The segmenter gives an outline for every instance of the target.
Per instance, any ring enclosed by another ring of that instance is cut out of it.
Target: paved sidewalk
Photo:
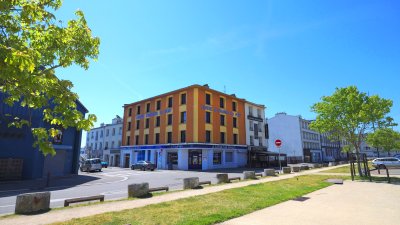
[[[317,169],[310,170],[298,173],[295,173],[262,179],[233,183],[222,185],[207,187],[203,189],[191,190],[167,194],[146,199],[130,200],[125,201],[111,202],[103,204],[57,210],[42,214],[23,216],[23,215],[0,219],[0,224],[5,225],[24,225],[28,224],[32,225],[37,224],[46,224],[65,221],[77,218],[85,217],[108,212],[112,212],[141,207],[148,205],[170,201],[217,192],[229,189],[247,186],[249,185],[274,181],[286,179],[298,176],[317,173],[321,171],[343,166],[346,165],[340,165],[340,166]]]
[[[392,225],[396,225],[400,224],[400,185],[381,183],[357,182],[345,181],[343,185],[334,185],[306,195],[309,199],[302,202],[293,200],[260,210],[244,216],[224,222],[222,225],[246,225],[250,224],[255,225],[294,225],[310,225],[314,224],[323,225],[341,225],[345,224],[360,225],[374,225],[379,224]]]

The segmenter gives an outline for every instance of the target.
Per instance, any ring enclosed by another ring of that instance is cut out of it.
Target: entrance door
[[[125,160],[124,166],[125,168],[129,168],[130,167],[129,163],[130,165],[130,154],[125,154],[125,158],[124,162]]]
[[[189,169],[196,170],[202,169],[202,150],[189,150],[189,156],[188,161],[189,159],[188,165]]]
[[[156,150],[154,153],[154,163],[156,168],[159,168],[157,167],[158,163],[158,153]]]

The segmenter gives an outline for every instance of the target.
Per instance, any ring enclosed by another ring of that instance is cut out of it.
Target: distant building
[[[105,161],[109,163],[109,166],[120,166],[120,147],[122,143],[122,139],[123,119],[118,115],[113,119],[111,124],[106,124],[102,123],[99,127],[91,129],[87,134],[86,141],[86,153],[89,158],[100,158]]]
[[[314,131],[309,128],[310,120],[306,120],[299,116],[288,115],[285,113],[277,113],[275,116],[267,120],[269,137],[268,142],[268,150],[273,152],[286,154],[287,156],[288,163],[309,162],[319,162],[323,161],[320,140],[320,134]],[[275,145],[275,140],[278,139],[282,141],[282,145],[279,149]]]
[[[245,166],[247,162],[245,100],[212,89],[205,85],[193,85],[133,103],[124,105],[124,123],[121,165],[128,167],[138,161],[147,160],[156,164],[159,169],[202,170],[221,168],[231,168]]]
[[[28,110],[28,108],[17,105],[9,106],[3,103],[5,98],[4,94],[0,93],[0,179],[34,179],[47,177],[49,173],[51,177],[63,176],[78,173],[79,165],[81,138],[82,132],[73,128],[69,128],[65,130],[59,128],[59,134],[53,141],[53,145],[56,151],[56,156],[47,155],[46,158],[39,149],[32,146],[34,140],[29,127],[24,127],[21,129],[13,127],[8,127],[8,123],[12,120],[10,118],[18,117],[24,119],[30,119],[33,127],[41,127],[50,128],[53,126],[43,121],[43,112],[40,110]],[[89,111],[78,101],[77,108],[83,115]]]

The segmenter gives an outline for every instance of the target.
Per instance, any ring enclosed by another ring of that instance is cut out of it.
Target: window
[[[112,131],[112,136],[115,136],[115,128],[113,128]]]
[[[103,136],[103,130],[101,130],[100,134],[100,138],[104,137]]]
[[[128,111],[128,116],[132,116],[132,108],[129,108]]]
[[[257,115],[260,119],[262,117],[261,113],[261,109],[257,109]]]
[[[211,123],[211,112],[206,111],[206,123]]]
[[[114,143],[115,145],[114,141],[112,141],[111,148],[114,148]]]
[[[128,122],[127,130],[130,131],[131,129],[131,122]]]
[[[186,130],[185,132],[184,130],[180,132],[181,138],[181,143],[185,143],[186,141]]]
[[[220,108],[225,108],[225,99],[221,97],[220,98]]]
[[[106,132],[106,136],[109,136],[109,129],[107,129]],[[93,135],[93,133],[91,134]],[[93,138],[93,136],[91,137]]]
[[[214,165],[218,165],[222,163],[222,153],[220,152],[214,152],[213,155],[213,163]]]
[[[254,146],[254,137],[252,136],[250,136],[250,145],[253,146]]]
[[[159,143],[160,136],[160,135],[161,134],[157,133],[155,135],[155,144],[159,144],[160,142]]]
[[[221,132],[220,135],[220,143],[223,144],[225,143],[225,132]]]
[[[99,148],[101,151],[103,147],[101,142],[99,144],[100,146]]]
[[[122,146],[121,145],[121,140],[119,140],[118,143],[118,147]]]
[[[172,114],[168,114],[167,123],[167,125],[172,125]]]
[[[161,100],[158,100],[156,103],[156,110],[160,110],[161,108]]]
[[[183,123],[186,123],[186,118],[187,120],[186,115],[186,110],[185,112],[181,112],[181,121],[179,122]]]
[[[145,136],[145,143],[146,145],[150,143],[148,143],[149,139],[149,135],[147,133]]]
[[[174,98],[170,97],[168,99],[168,108],[171,108],[173,104],[173,99]]]
[[[145,128],[149,128],[149,118],[146,118],[145,124]]]
[[[228,163],[233,162],[233,152],[225,152],[225,162]]]
[[[137,161],[144,161],[145,159],[145,151],[147,150],[142,150],[138,152],[137,157]]]
[[[250,121],[249,125],[251,126],[249,128],[251,132],[252,131],[254,130],[254,122],[252,121]]]
[[[150,103],[147,103],[146,106],[146,111],[147,113],[150,112],[150,105],[151,107]]]
[[[211,143],[211,131],[206,131],[206,143]]]
[[[172,143],[172,132],[168,132],[167,135],[167,143]]]
[[[127,136],[126,144],[129,145],[130,145],[130,136]],[[108,147],[108,143],[106,143],[107,148]]]
[[[136,135],[135,138],[135,144],[138,145],[139,145],[139,135]]]
[[[119,135],[123,134],[122,133],[122,127],[120,127],[119,130]]]
[[[235,145],[238,144],[238,135],[237,134],[233,134],[233,142]]]
[[[108,142],[105,142],[105,150],[107,150],[108,149]],[[129,136],[127,136],[127,139],[129,139]],[[129,143],[129,142],[128,143]],[[129,145],[129,144],[128,144]]]
[[[249,115],[252,116],[253,116],[253,107],[251,106],[249,106]]]
[[[185,105],[186,103],[186,93],[182,93],[184,94],[181,94],[181,105]]]
[[[95,143],[95,150],[97,150],[97,143]]]
[[[235,111],[237,110],[237,107],[236,102],[232,102],[232,110]]]
[[[207,105],[211,105],[211,95],[207,93],[206,94],[206,103]]]
[[[260,136],[259,139],[259,146],[263,146],[263,140]]]
[[[237,128],[237,119],[235,116],[233,119],[233,127],[236,128]]]
[[[221,126],[225,126],[225,115],[220,115],[220,124]]]
[[[137,130],[140,129],[140,120],[136,120],[136,128]]]
[[[140,105],[138,106],[137,107],[137,115],[140,115],[141,113],[141,109]]]
[[[95,141],[96,140],[98,140],[98,131],[96,131]]]
[[[156,119],[156,127],[159,127],[160,125],[160,116],[157,116]]]

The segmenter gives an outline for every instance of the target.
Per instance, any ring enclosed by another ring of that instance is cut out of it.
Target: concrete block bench
[[[309,166],[307,165],[302,165],[300,166],[301,170],[309,170]]]
[[[282,167],[282,170],[284,174],[288,174],[291,173],[291,167]]]
[[[193,189],[198,187],[199,185],[199,178],[197,177],[191,177],[189,178],[184,178],[183,181],[183,189]]]
[[[216,175],[217,181],[218,184],[225,183],[229,183],[228,174],[224,173],[220,174],[218,174]]]
[[[128,185],[128,197],[138,197],[147,196],[145,195],[149,194],[149,184],[147,183],[140,183],[136,184],[132,184]]]
[[[256,171],[244,171],[243,174],[243,176],[245,180],[248,179],[256,179],[255,172]]]
[[[301,168],[300,166],[292,166],[292,171],[295,172],[300,172]]]
[[[23,194],[18,195],[16,199],[15,212],[17,214],[30,214],[38,212],[42,212],[50,210],[50,192],[39,192],[35,193],[31,193]]]
[[[273,169],[264,169],[263,175],[266,176],[276,176],[275,170]]]

